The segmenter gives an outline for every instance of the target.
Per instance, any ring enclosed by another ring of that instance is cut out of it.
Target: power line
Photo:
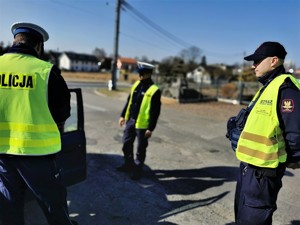
[[[154,28],[150,26],[150,27],[155,33],[156,34],[161,38],[165,40],[168,44],[172,44],[171,45],[176,47],[177,48],[182,47],[182,45],[177,43],[172,42],[171,43],[169,38],[168,38],[160,32],[155,29],[152,29]],[[149,24],[145,22],[145,21],[138,17],[130,11],[126,11],[124,10],[125,12],[134,17],[135,20],[137,18],[141,23],[146,24],[149,28]],[[136,38],[131,37],[134,39]]]
[[[128,34],[123,32],[120,32],[121,35],[122,33],[122,35],[135,40],[148,45],[156,48],[162,50],[166,50],[164,51],[170,52],[171,49],[169,49],[164,46],[163,47],[160,45],[154,44],[156,43],[151,43],[151,42],[139,39],[134,36]]]
[[[188,48],[195,45],[187,43],[187,42],[177,37],[164,29],[152,21],[141,13],[131,5],[124,0],[122,0],[122,5],[125,12],[127,12],[125,9],[127,9],[129,13],[130,12],[131,12],[141,21],[149,26],[157,32],[162,35],[162,38],[166,39],[173,41],[173,44],[177,44],[176,45],[181,47]],[[201,48],[200,49],[201,51],[212,57],[230,57],[239,56],[243,54],[241,53],[225,54],[209,51],[205,49]]]
[[[120,0],[121,2],[121,9],[125,12],[129,13],[131,15],[135,16],[135,18],[139,19],[139,21],[146,25],[156,32],[160,37],[167,41],[171,40],[173,42],[167,42],[172,45],[178,47],[188,48],[195,45],[190,44],[177,37],[164,29],[155,23],[145,16],[131,5],[124,0]],[[89,9],[84,9],[73,4],[71,5],[61,1],[57,0],[49,0],[52,2],[56,4],[61,5],[64,7],[68,7],[79,11],[83,13],[87,13],[90,15],[99,16],[95,11],[87,10]],[[241,53],[225,54],[209,51],[205,49],[201,48],[199,49],[206,55],[213,57],[230,57],[239,56],[243,54]],[[132,36],[133,35],[125,34],[123,31],[122,34],[132,39],[136,40],[138,39]],[[143,42],[148,45],[150,46],[154,46],[155,48],[154,44],[147,41],[138,40],[138,41]],[[107,2],[103,1],[106,5],[107,6],[113,6],[116,4],[110,4]],[[157,48],[164,49],[167,51],[165,47],[165,46],[162,48],[157,45],[156,44]],[[109,20],[112,18],[104,17],[105,19]],[[101,16],[103,17],[103,15],[100,15]]]
[[[164,29],[152,21],[141,13],[128,3],[127,2],[123,0],[122,3],[122,4],[125,8],[133,13],[140,19],[154,29],[159,32],[172,41],[177,44],[184,47],[185,48],[187,48],[191,46],[192,45],[182,40]]]

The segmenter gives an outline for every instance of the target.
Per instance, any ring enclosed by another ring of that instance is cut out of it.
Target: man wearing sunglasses
[[[237,183],[235,197],[235,219],[237,225],[271,225],[273,213],[277,208],[276,203],[279,191],[282,186],[282,178],[287,167],[295,169],[300,167],[300,152],[300,84],[291,74],[287,74],[284,67],[284,60],[287,53],[284,47],[279,42],[265,42],[258,47],[254,53],[244,58],[246,61],[253,61],[252,67],[259,81],[263,86],[256,94],[246,110],[246,117],[245,122],[237,139],[237,145],[235,149],[236,156],[241,162]],[[228,138],[232,140],[235,134]]]

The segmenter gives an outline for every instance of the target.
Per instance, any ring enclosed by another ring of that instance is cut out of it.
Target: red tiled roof
[[[137,62],[137,60],[132,58],[119,58],[119,59],[122,63],[129,64],[136,64]]]

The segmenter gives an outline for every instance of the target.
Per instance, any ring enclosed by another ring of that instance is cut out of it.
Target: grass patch
[[[123,87],[125,88],[121,87],[123,88],[117,88],[117,90],[113,90],[111,91],[106,88],[101,88],[97,89],[98,92],[104,95],[111,97],[118,97],[123,94],[125,93],[129,94],[131,89],[131,87],[125,87],[127,88]]]

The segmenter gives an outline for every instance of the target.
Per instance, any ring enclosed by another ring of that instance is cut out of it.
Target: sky
[[[294,0],[125,0],[129,7],[122,6],[120,17],[120,29],[118,54],[122,57],[139,58],[146,57],[150,60],[155,60],[159,61],[171,57],[178,56],[181,51],[192,46],[198,47],[201,51],[201,55],[206,57],[207,64],[220,63],[229,64],[244,63],[243,57],[253,53],[260,44],[266,41],[277,41],[284,45],[288,54],[285,60],[295,64],[300,69],[300,0]],[[92,54],[96,48],[104,49],[108,56],[113,54],[114,50],[116,7],[117,0],[0,0],[0,41],[4,42],[5,46],[12,43],[13,38],[10,29],[11,25],[15,22],[28,22],[35,23],[43,27],[49,34],[50,38],[45,44],[45,50],[64,51]]]

